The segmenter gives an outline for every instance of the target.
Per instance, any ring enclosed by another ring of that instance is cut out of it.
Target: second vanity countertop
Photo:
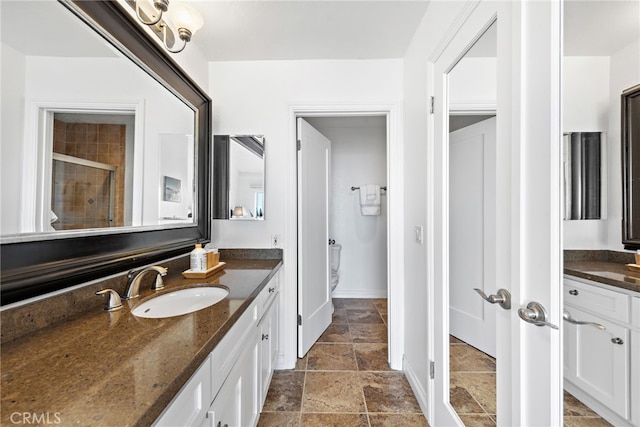
[[[223,271],[205,279],[184,279],[178,271],[170,271],[165,278],[165,289],[158,293],[201,284],[221,286],[229,290],[228,297],[215,305],[186,315],[160,319],[149,319],[132,316],[128,301],[123,301],[123,309],[112,313],[95,310],[69,321],[56,324],[3,345],[1,361],[2,375],[2,425],[14,425],[16,413],[44,414],[43,422],[64,425],[99,426],[146,426],[151,424],[160,414],[281,266],[282,260],[224,260],[227,264]],[[136,305],[154,293],[146,286],[138,299],[130,305]]]
[[[565,260],[564,269],[565,274],[601,283],[618,288],[636,292],[640,292],[640,272],[631,271],[627,269],[624,263],[611,261],[591,260]]]

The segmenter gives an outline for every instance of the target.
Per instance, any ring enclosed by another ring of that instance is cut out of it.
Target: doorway
[[[402,144],[399,137],[399,118],[398,107],[394,105],[361,106],[346,106],[342,107],[330,106],[302,107],[291,107],[292,119],[300,117],[308,118],[313,121],[331,118],[335,120],[363,120],[363,117],[376,117],[384,123],[385,140],[384,144],[387,155],[384,162],[386,167],[385,180],[379,184],[386,184],[385,202],[388,207],[387,217],[382,221],[386,230],[387,240],[385,244],[385,288],[375,290],[373,296],[386,295],[389,303],[388,314],[388,335],[389,349],[388,360],[392,369],[402,369],[403,338],[402,333],[403,328],[402,267],[402,217],[401,212],[398,208],[402,206],[402,193],[393,191],[394,185],[401,189],[402,183]],[[357,196],[356,191],[351,191],[351,186],[358,187],[360,182],[349,185],[347,197],[353,198]],[[355,291],[351,296],[365,297],[367,291]],[[304,292],[304,288],[300,288],[297,292]],[[297,248],[298,242],[296,237],[295,245]],[[294,281],[297,282],[297,272]]]

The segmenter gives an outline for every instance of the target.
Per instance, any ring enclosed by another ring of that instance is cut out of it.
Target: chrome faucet
[[[155,281],[152,287],[153,290],[159,290],[164,288],[164,285],[162,277],[166,275],[168,270],[166,268],[159,266],[150,266],[138,271],[131,270],[127,275],[129,283],[124,299],[129,300],[139,297],[139,290],[142,277],[149,272],[156,272],[156,277]]]

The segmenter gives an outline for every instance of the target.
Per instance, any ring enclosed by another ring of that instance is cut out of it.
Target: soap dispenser
[[[207,270],[207,258],[206,251],[202,247],[201,243],[197,243],[193,249],[190,254],[190,270],[194,272],[199,272]]]

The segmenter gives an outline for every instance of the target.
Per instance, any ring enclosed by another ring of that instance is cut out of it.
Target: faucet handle
[[[153,287],[152,285],[152,290],[160,290],[164,288],[164,282],[163,284],[162,274],[157,274],[155,280]]]
[[[122,308],[122,304],[120,296],[115,290],[107,288],[96,292],[96,296],[97,295],[109,294],[109,298],[108,302],[105,306],[104,310],[110,312],[119,310]]]

